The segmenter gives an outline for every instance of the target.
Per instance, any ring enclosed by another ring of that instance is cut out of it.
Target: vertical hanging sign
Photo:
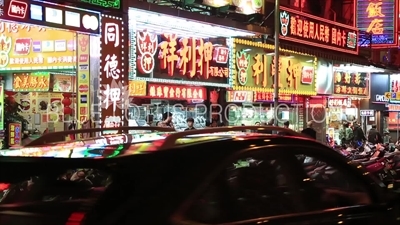
[[[0,131],[3,130],[4,130],[4,81],[1,81],[0,84]]]
[[[89,65],[90,61],[89,52],[89,35],[77,33],[77,66],[78,70],[77,83],[77,95],[78,99],[77,106],[77,118],[80,122],[77,128],[81,128],[81,124],[89,120],[90,111],[89,113],[90,105],[89,101],[90,99],[89,93],[90,83],[90,75],[89,70],[90,66]]]
[[[127,81],[125,85],[124,70],[124,32],[123,28],[124,24],[122,18],[103,14],[101,22],[101,37],[100,76],[99,76],[101,100],[101,128],[110,128],[123,126],[126,118],[124,118],[125,108],[125,101],[129,101],[129,91]]]

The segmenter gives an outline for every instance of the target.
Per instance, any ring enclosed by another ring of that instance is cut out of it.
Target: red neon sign
[[[138,72],[142,74],[151,74],[154,70],[157,64],[161,70],[166,70],[167,76],[174,76],[178,74],[189,78],[193,78],[196,76],[200,76],[206,79],[213,77],[229,78],[229,70],[227,66],[229,55],[229,49],[224,46],[215,46],[213,43],[200,38],[188,37],[181,38],[176,34],[165,33],[161,35],[162,40],[159,44],[157,35],[144,31],[138,33],[136,41],[137,45],[137,64]]]
[[[286,40],[317,47],[353,54],[358,54],[358,29],[342,24],[334,22],[318,17],[297,11],[284,7],[280,7],[280,39]]]
[[[206,88],[202,87],[186,86],[171,85],[161,84],[149,84],[148,91],[149,89],[148,97],[156,98],[161,99],[174,99],[178,100],[197,99],[205,100],[207,91]]]
[[[27,16],[28,3],[20,1],[15,0],[11,0],[11,1],[9,5],[8,12],[8,16],[11,17],[23,19]]]

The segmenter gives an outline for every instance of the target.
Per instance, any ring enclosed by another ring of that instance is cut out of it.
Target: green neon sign
[[[121,7],[121,1],[119,0],[76,0],[76,1],[93,5],[98,6],[104,8],[120,9]]]

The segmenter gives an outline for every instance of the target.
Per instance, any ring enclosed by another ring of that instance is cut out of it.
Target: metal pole
[[[279,73],[279,37],[280,31],[279,33],[280,27],[280,12],[279,8],[280,4],[280,0],[275,0],[275,15],[274,19],[275,39],[275,44],[274,42],[275,47],[274,54],[275,58],[274,67],[275,65],[274,84],[274,109],[275,113],[274,124],[276,127],[278,124],[278,118],[277,120],[278,112],[278,108],[279,102],[278,103],[279,90],[279,80],[280,82]]]

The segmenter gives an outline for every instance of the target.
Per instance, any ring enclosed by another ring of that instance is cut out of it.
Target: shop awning
[[[280,40],[280,44],[281,48],[312,55],[329,60],[331,60],[338,63],[350,63],[368,66],[372,63],[366,58],[362,56],[349,54],[333,51],[328,49],[324,49],[310,46],[302,44],[289,42],[284,40]]]
[[[241,30],[250,31],[256,35],[267,34],[271,34],[271,29],[266,27],[250,24],[246,24],[241,22],[235,21],[229,18],[220,18],[215,16],[203,15],[199,13],[186,11],[174,8],[172,8],[155,4],[149,3],[145,1],[129,1],[129,7],[133,8],[140,9],[162,14],[183,18],[200,22],[210,24],[217,25],[234,29]]]

